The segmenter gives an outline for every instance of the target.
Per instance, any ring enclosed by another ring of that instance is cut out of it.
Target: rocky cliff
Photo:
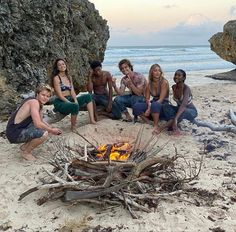
[[[15,107],[20,94],[29,92],[35,89],[38,84],[47,81],[53,61],[58,57],[67,59],[70,72],[78,88],[83,88],[86,81],[86,77],[89,67],[89,61],[95,59],[103,61],[107,41],[109,37],[109,31],[106,20],[102,19],[92,3],[86,0],[59,0],[55,1],[51,0],[1,0],[0,9],[0,93],[1,97],[0,102],[0,115],[9,114]]]
[[[228,22],[224,25],[223,32],[220,32],[213,35],[209,40],[211,48],[212,52],[213,51],[223,59],[225,60],[233,63],[236,64],[236,20],[233,20]]]

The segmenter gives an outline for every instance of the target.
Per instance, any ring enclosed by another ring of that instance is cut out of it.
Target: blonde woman
[[[169,85],[168,81],[164,78],[163,72],[159,64],[154,64],[150,67],[149,74],[149,79],[145,92],[145,96],[146,102],[142,103],[136,103],[133,108],[133,113],[135,117],[136,117],[140,116],[145,122],[149,122],[149,119],[152,119],[154,123],[154,128],[153,133],[156,134],[160,133],[160,131],[158,127],[158,124],[159,118],[163,119],[164,115],[162,112],[162,108],[164,104],[168,104],[169,102]]]

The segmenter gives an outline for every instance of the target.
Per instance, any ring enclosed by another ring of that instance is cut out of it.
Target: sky
[[[88,0],[93,3],[103,18],[106,19],[109,27],[110,35],[108,42],[108,46],[132,46],[175,45],[209,45],[208,41],[212,35],[218,32],[222,32],[224,24],[230,20],[236,19],[236,0]]]

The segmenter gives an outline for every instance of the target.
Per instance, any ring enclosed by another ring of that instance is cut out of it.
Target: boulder
[[[77,90],[84,89],[89,68],[89,61],[96,59],[102,62],[104,58],[107,40],[109,39],[109,29],[106,21],[99,14],[92,3],[86,0],[59,0],[55,1],[35,0],[2,0],[0,6],[0,94],[2,99],[0,101],[0,115],[9,113],[15,108],[20,96],[26,94],[35,90],[39,83],[47,82],[53,62],[57,58],[65,58],[68,64],[69,72],[73,79]]]
[[[231,20],[224,25],[223,32],[219,32],[215,34],[209,39],[211,50],[213,51],[223,59],[227,61],[231,62],[234,64],[236,64],[236,20]]]
[[[235,69],[225,72],[214,74],[210,75],[206,75],[206,77],[209,77],[213,79],[222,80],[236,81],[236,69]]]

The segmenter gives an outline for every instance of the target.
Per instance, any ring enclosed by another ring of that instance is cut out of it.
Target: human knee
[[[85,99],[87,103],[89,103],[93,101],[92,95],[91,94],[87,94]]]
[[[48,131],[45,131],[42,136],[41,138],[44,142],[48,137],[49,135]]]
[[[77,104],[73,104],[75,103],[71,104],[70,109],[69,111],[71,112],[68,112],[72,114],[70,115],[77,115],[79,111],[79,105]]]
[[[93,101],[93,98],[91,94],[84,94],[86,95],[82,95],[81,102],[79,100],[79,104],[83,105],[86,104],[87,104]]]
[[[167,119],[167,121],[173,119],[175,116],[177,112],[177,108],[175,106],[168,104],[166,104],[162,106],[162,108],[163,118],[164,116],[166,121]]]
[[[159,113],[161,111],[162,105],[160,102],[152,102],[151,105],[151,112],[154,113]]]
[[[186,119],[190,121],[191,123],[197,116],[198,115],[196,110],[190,109],[192,110],[186,110],[183,114],[182,119]]]
[[[121,100],[120,96],[116,96],[118,97],[115,97],[114,102],[119,104],[119,103]]]
[[[142,114],[143,113],[144,113],[143,107],[141,107],[141,104],[137,103],[135,105],[134,103],[133,110],[133,114],[134,116],[138,116]]]

